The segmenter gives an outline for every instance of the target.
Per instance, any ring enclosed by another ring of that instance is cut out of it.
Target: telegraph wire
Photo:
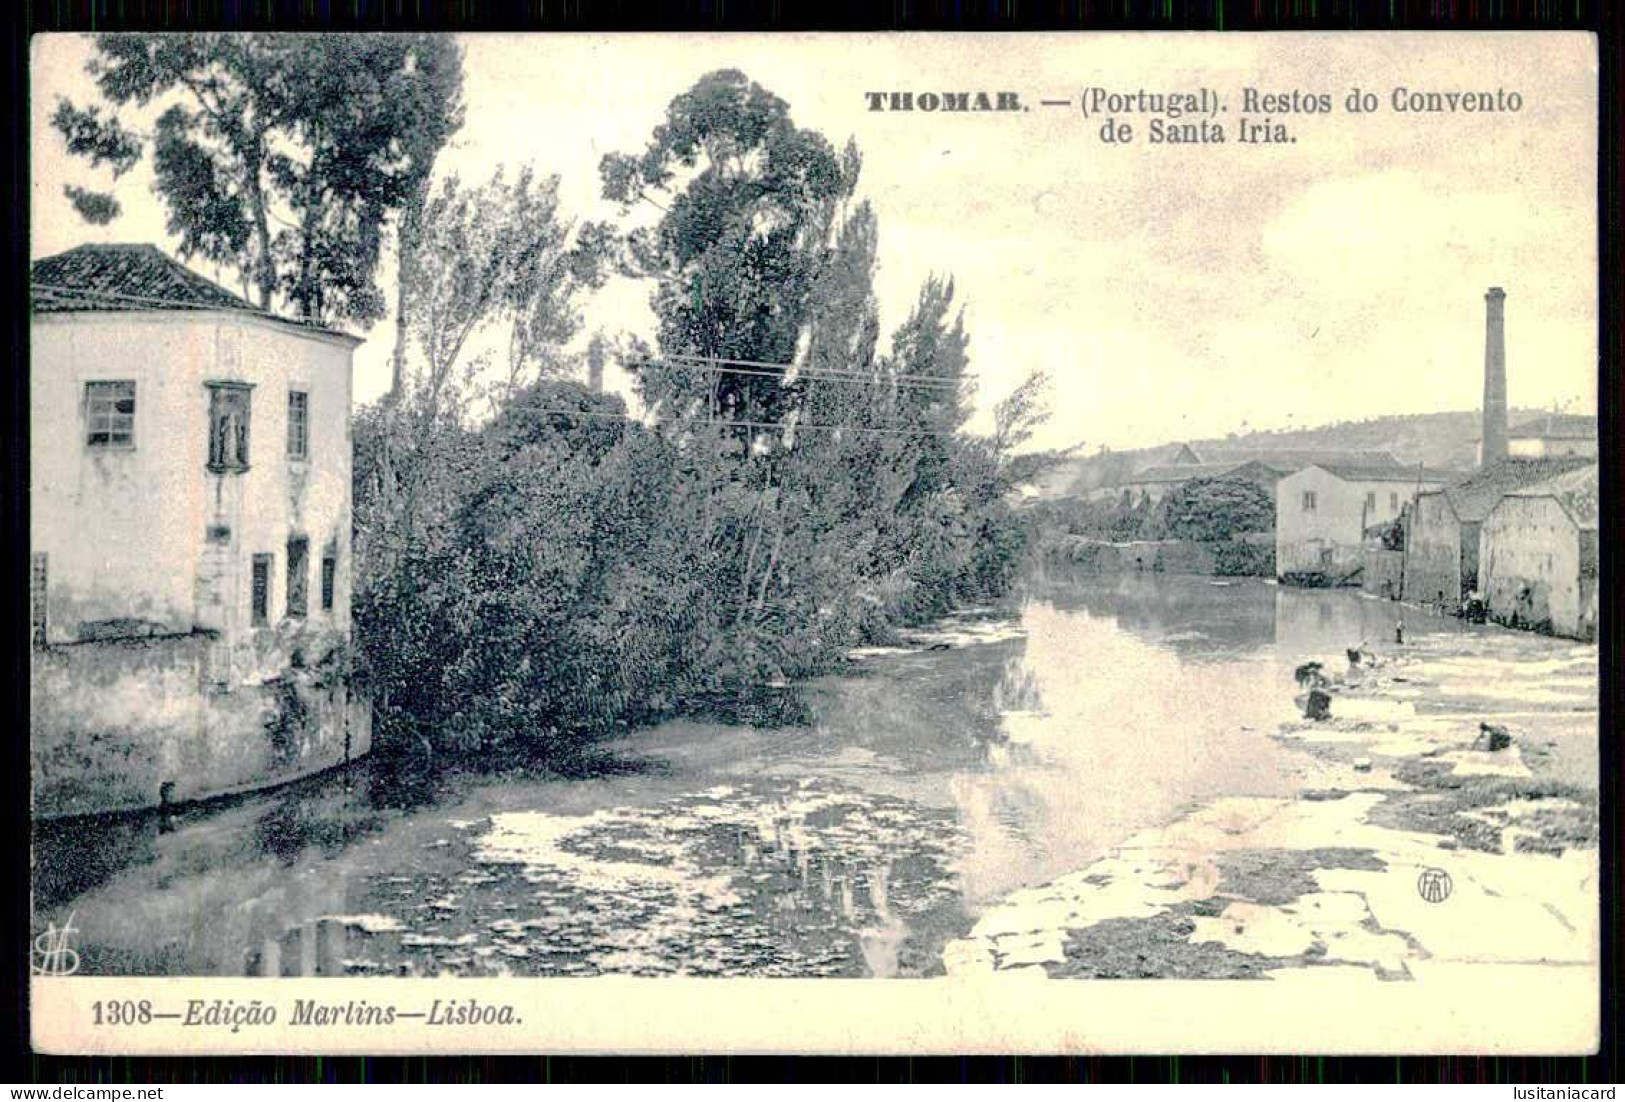
[[[681,369],[762,376],[778,378],[793,368],[799,377],[815,380],[885,383],[900,382],[946,389],[958,387],[957,381],[916,375],[879,376],[853,371],[845,372],[832,369],[797,369],[795,365],[682,355],[678,356],[622,361],[627,364],[660,365]],[[288,319],[250,305],[210,304],[109,291],[38,283],[31,285],[36,290],[111,303],[126,302],[173,306],[190,310],[217,310],[241,312],[300,324],[300,319]],[[794,431],[838,431],[884,435],[947,437],[957,433],[926,429],[912,429],[809,422],[786,422],[728,419],[719,422],[709,418],[671,416],[658,423],[712,423],[726,426]],[[632,416],[564,408],[539,407],[523,404],[506,408],[628,422],[652,427]]]
[[[771,368],[783,371],[791,370],[797,365],[718,357],[711,357],[695,354],[675,353],[649,358],[648,362],[690,361],[701,365],[712,364],[737,365],[742,367]],[[879,377],[864,372],[837,368],[801,368],[799,373],[805,374],[809,371],[825,374],[859,378],[882,378],[886,381],[901,379],[925,382],[947,387],[958,387],[958,381],[937,376],[902,374]],[[967,374],[961,376],[961,380],[973,380],[975,376]]]
[[[662,366],[683,370],[778,378],[794,370],[798,379],[910,384],[923,388],[957,389],[962,381],[974,378],[967,375],[958,380],[914,374],[885,375],[832,368],[810,368],[793,364],[684,354],[622,360],[625,365]],[[234,311],[297,324],[322,324],[314,319],[289,317],[249,304],[208,303],[96,289],[76,288],[36,282],[31,288],[55,296],[67,296],[82,303],[97,300],[114,305],[124,302],[166,306],[198,311]]]
[[[956,436],[957,432],[926,429],[909,429],[890,427],[874,427],[845,424],[784,422],[730,419],[713,421],[704,417],[676,415],[661,419],[651,424],[630,415],[575,409],[538,406],[527,403],[509,403],[504,409],[532,413],[552,413],[633,423],[645,428],[653,428],[672,423],[702,423],[725,427],[746,427],[798,432],[803,429],[893,435],[941,437]]]
[[[687,371],[720,373],[781,379],[792,369],[797,377],[789,382],[804,380],[888,385],[893,383],[911,389],[957,390],[959,384],[953,380],[923,376],[899,375],[886,375],[826,369],[813,369],[784,365],[782,371],[761,370],[755,367],[726,366],[721,363],[709,364],[680,362],[662,357],[622,360],[623,365],[661,366]]]

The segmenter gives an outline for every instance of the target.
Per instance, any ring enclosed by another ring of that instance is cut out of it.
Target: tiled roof
[[[1483,520],[1506,493],[1535,485],[1572,470],[1594,464],[1594,460],[1581,457],[1556,457],[1535,459],[1511,458],[1476,472],[1433,493],[1445,493],[1459,521],[1475,523]]]
[[[248,301],[190,270],[151,245],[86,245],[32,263],[31,274],[33,307],[36,312],[66,312],[81,311],[227,309],[259,311]]]
[[[1346,481],[1371,481],[1409,483],[1430,483],[1447,482],[1460,477],[1460,472],[1404,466],[1399,464],[1367,463],[1322,463],[1311,464]]]
[[[150,244],[87,244],[34,262],[31,266],[31,302],[34,313],[219,310],[248,312],[268,319],[356,340],[351,335],[305,320],[285,318],[265,310],[191,270]]]
[[[1290,474],[1309,466],[1349,465],[1367,467],[1400,467],[1404,466],[1390,453],[1385,451],[1356,451],[1301,449],[1280,449],[1276,450],[1241,450],[1225,453],[1226,458],[1236,464],[1255,462],[1283,474]]]
[[[1179,483],[1201,478],[1220,478],[1238,468],[1241,464],[1234,462],[1222,463],[1189,463],[1151,467],[1137,472],[1125,480],[1127,485],[1173,483]]]
[[[1526,438],[1565,439],[1594,439],[1598,436],[1596,418],[1590,415],[1554,414],[1544,415],[1521,423],[1510,430],[1509,437],[1513,439]]]
[[[1543,482],[1511,492],[1505,496],[1528,497],[1553,497],[1561,502],[1580,528],[1594,530],[1598,528],[1599,498],[1598,465],[1592,462]]]

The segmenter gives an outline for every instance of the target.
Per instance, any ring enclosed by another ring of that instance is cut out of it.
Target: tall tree
[[[610,154],[600,164],[604,195],[629,209],[644,199],[664,212],[657,224],[631,232],[625,261],[632,275],[654,278],[659,350],[668,356],[722,357],[780,365],[794,360],[808,323],[809,299],[830,247],[838,205],[856,186],[857,164],[845,164],[825,138],[792,122],[787,104],[736,70],[709,73],[675,99],[641,155]],[[700,402],[750,420],[778,416],[784,404],[777,375],[706,374],[656,366],[639,374],[645,401],[683,407]]]
[[[103,34],[88,65],[103,103],[86,108],[60,99],[52,119],[71,152],[122,177],[150,144],[156,185],[182,256],[196,256],[239,272],[263,308],[271,309],[279,296],[308,317],[369,323],[385,312],[376,280],[383,225],[404,201],[456,121],[457,57],[425,36],[207,34]],[[116,199],[72,184],[67,192],[83,216],[104,223],[117,215]],[[159,112],[150,132],[139,127],[149,111]]]
[[[396,220],[397,291],[395,306],[396,335],[392,359],[391,399],[397,398],[403,387],[411,328],[411,301],[407,289],[415,284],[414,265],[423,230],[424,210],[428,202],[434,165],[439,153],[463,123],[461,50],[449,35],[419,35],[412,69],[422,74],[420,79],[403,81],[394,93],[406,100],[406,109],[415,114],[420,123],[409,131],[406,150],[409,160],[403,198]]]

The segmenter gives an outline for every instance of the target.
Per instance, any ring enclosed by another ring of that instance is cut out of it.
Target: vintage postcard
[[[1597,41],[1585,33],[1230,35],[43,35],[32,40],[31,502],[32,1032],[47,1053],[1054,1052],[1592,1053],[1599,1025]]]

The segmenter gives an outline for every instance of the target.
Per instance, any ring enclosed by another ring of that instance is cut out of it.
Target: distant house
[[[1181,445],[1184,460],[1147,467],[1130,476],[1116,492],[1127,489],[1136,503],[1143,496],[1155,502],[1185,483],[1198,478],[1240,480],[1254,483],[1267,491],[1274,500],[1277,485],[1282,478],[1315,464],[1331,464],[1390,467],[1397,470],[1405,468],[1391,454],[1384,452],[1350,452],[1323,450],[1232,451],[1217,453],[1201,461],[1188,445]]]
[[[1353,451],[1322,449],[1273,449],[1269,450],[1244,450],[1228,451],[1214,457],[1238,464],[1257,464],[1270,470],[1281,478],[1313,465],[1345,465],[1401,467],[1401,462],[1388,451]]]
[[[1541,483],[1589,463],[1584,457],[1555,458],[1510,458],[1449,485],[1420,494],[1406,532],[1404,597],[1409,600],[1440,603],[1453,609],[1471,592],[1478,589],[1482,523],[1505,494]]]
[[[1550,413],[1525,421],[1510,429],[1507,435],[1507,454],[1509,458],[1531,459],[1573,457],[1598,458],[1598,447],[1596,418],[1590,415],[1558,414]],[[1482,462],[1482,440],[1478,450]]]
[[[30,366],[32,733],[35,811],[44,815],[131,809],[259,786],[313,771],[366,751],[369,734],[365,704],[349,695],[352,354],[360,340],[339,331],[271,315],[146,245],[87,245],[33,263]]]
[[[1273,486],[1274,478],[1267,470],[1261,469],[1248,471],[1242,469],[1244,464],[1228,463],[1186,463],[1152,467],[1135,473],[1121,489],[1128,492],[1133,503],[1145,498],[1156,503],[1184,484],[1198,479],[1241,478],[1256,481],[1262,480],[1268,486]]]
[[[1456,476],[1451,472],[1404,467],[1380,462],[1373,464],[1338,463],[1314,464],[1281,479],[1276,488],[1276,572],[1284,580],[1336,585],[1350,578],[1361,567],[1367,530],[1395,520],[1417,491],[1441,487]]]
[[[1533,628],[1588,641],[1596,638],[1598,617],[1599,505],[1598,467],[1592,463],[1540,483],[1506,493],[1490,511],[1482,527],[1481,587],[1491,618],[1511,626]]]

